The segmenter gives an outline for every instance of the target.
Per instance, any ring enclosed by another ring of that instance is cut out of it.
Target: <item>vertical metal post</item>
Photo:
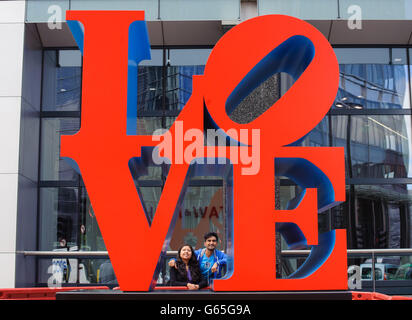
[[[166,127],[166,120],[165,116],[166,104],[166,95],[167,77],[167,73],[166,54],[166,49],[163,41],[163,47],[162,49],[163,53],[163,57],[162,76],[162,128],[165,129]]]
[[[231,248],[228,247],[228,211],[226,207],[226,195],[227,197],[226,182],[225,177],[223,177],[222,184],[222,201],[223,213],[222,211],[224,230],[224,240],[225,240],[224,244],[221,249],[226,253],[231,252]]]
[[[374,293],[376,291],[375,280],[375,254],[373,250],[372,253],[372,289]]]

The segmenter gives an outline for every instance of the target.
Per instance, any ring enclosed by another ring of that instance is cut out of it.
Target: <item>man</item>
[[[227,261],[227,258],[225,253],[216,249],[218,241],[218,235],[214,232],[209,232],[204,235],[204,248],[196,250],[195,253],[197,259],[199,263],[200,269],[204,278],[210,282],[210,279],[221,278],[222,276],[222,267],[226,265]],[[170,267],[175,267],[175,261],[176,260],[172,259],[168,262]]]

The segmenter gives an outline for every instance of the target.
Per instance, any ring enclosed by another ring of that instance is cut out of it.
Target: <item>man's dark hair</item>
[[[218,237],[217,233],[213,232],[209,232],[204,235],[204,239],[205,241],[209,238],[213,236],[214,237],[215,237],[218,242]]]

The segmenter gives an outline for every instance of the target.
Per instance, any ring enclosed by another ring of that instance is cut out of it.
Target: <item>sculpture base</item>
[[[60,292],[56,294],[56,300],[123,300],[146,301],[203,301],[218,302],[235,301],[239,303],[250,301],[270,301],[303,300],[336,300],[352,300],[352,291],[310,291],[288,292],[222,292],[200,291],[195,292],[191,291],[164,291],[142,292],[125,292],[118,290],[80,290],[82,291]]]

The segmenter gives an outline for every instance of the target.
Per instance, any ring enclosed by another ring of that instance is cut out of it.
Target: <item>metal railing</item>
[[[375,260],[377,256],[405,256],[412,255],[412,248],[402,248],[398,249],[347,249],[347,258],[352,257],[370,255],[372,268],[371,272],[372,288],[374,293],[376,290],[375,267]],[[22,254],[25,256],[33,256],[47,258],[59,258],[57,257],[72,258],[109,258],[109,255],[107,251],[17,251],[18,254]],[[310,250],[282,250],[281,253],[282,257],[306,257],[310,252]],[[174,257],[177,255],[177,251],[167,251],[164,257]]]
[[[376,290],[375,261],[376,257],[389,256],[407,256],[412,255],[412,248],[402,248],[398,249],[347,249],[347,257],[353,257],[360,256],[365,257],[365,255],[370,255],[371,259],[371,264],[372,268],[371,272],[372,290],[374,293]],[[293,256],[297,257],[301,256],[305,256],[309,254],[311,250],[282,250],[282,256]]]
[[[99,258],[108,258],[109,256],[108,251],[17,251],[18,254],[22,254],[25,256],[57,257],[69,257],[90,258],[94,257]],[[348,256],[360,255],[364,255],[369,254],[373,256],[393,256],[412,255],[412,248],[401,248],[399,249],[348,249],[347,252]],[[282,250],[281,252],[282,256],[304,256],[309,254],[311,250]],[[175,256],[177,253],[177,251],[167,251],[165,256]]]

